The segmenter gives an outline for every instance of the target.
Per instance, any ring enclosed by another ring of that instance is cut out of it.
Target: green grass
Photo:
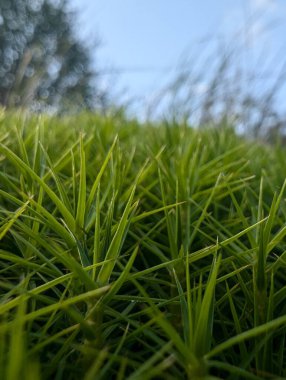
[[[286,379],[286,355],[285,345],[286,325],[286,219],[285,186],[286,161],[285,148],[271,146],[237,137],[231,128],[194,130],[185,125],[167,124],[141,126],[120,116],[105,119],[87,114],[72,118],[31,117],[20,113],[2,113],[0,119],[0,378],[6,380],[29,379],[114,379],[118,380],[175,379],[201,380],[214,379]]]

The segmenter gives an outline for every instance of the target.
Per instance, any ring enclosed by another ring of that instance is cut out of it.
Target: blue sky
[[[114,82],[118,89],[124,88],[131,97],[147,99],[159,90],[174,73],[180,62],[192,49],[200,49],[200,41],[222,38],[229,41],[239,35],[250,53],[249,59],[259,51],[269,57],[286,45],[286,0],[203,0],[199,1],[191,0],[69,0],[70,6],[78,12],[78,19],[77,28],[80,35],[88,39],[89,43],[96,41],[96,37],[100,36],[101,46],[94,58],[95,62],[100,68],[107,71],[111,68],[122,70],[119,76],[106,74],[103,80],[109,85]]]

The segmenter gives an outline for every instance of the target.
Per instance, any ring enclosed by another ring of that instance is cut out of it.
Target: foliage
[[[141,126],[122,117],[104,119],[87,114],[72,119],[40,118],[2,112],[0,128],[1,185],[0,190],[0,322],[0,374],[6,379],[151,379],[281,379],[286,377],[285,253],[286,215],[284,174],[286,161],[282,148],[242,140],[230,128],[195,130],[184,124]]]
[[[49,109],[56,110],[70,108],[96,107],[106,95],[95,86],[96,73],[91,69],[89,51],[86,44],[76,38],[73,31],[74,17],[67,9],[66,0],[61,0],[57,2],[50,0],[1,0],[0,7],[0,104],[10,107],[32,108],[38,110]]]

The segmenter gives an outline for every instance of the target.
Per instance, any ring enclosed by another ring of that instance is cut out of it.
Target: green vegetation
[[[286,157],[282,147],[275,147],[237,137],[232,129],[194,130],[185,125],[147,125],[143,127],[120,116],[105,119],[87,114],[65,119],[26,116],[1,112],[0,121],[0,274],[0,377],[7,380],[22,379],[132,379],[286,379],[286,311],[285,307],[286,227],[285,183]]]
[[[0,0],[0,105],[10,108],[15,107],[21,107],[44,112],[51,110],[60,112],[75,111],[87,108],[92,109],[107,107],[109,103],[109,97],[106,91],[102,89],[97,70],[93,69],[91,53],[91,47],[84,41],[77,36],[76,31],[79,27],[77,24],[75,14],[69,11],[68,0]],[[93,41],[92,53],[94,53],[97,44]]]

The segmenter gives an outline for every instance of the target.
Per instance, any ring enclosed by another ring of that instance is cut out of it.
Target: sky
[[[77,12],[76,32],[91,45],[95,45],[96,41],[100,40],[100,47],[94,50],[93,60],[95,67],[99,67],[103,73],[102,79],[103,85],[115,87],[131,98],[146,101],[159,91],[174,74],[182,62],[183,58],[195,50],[206,49],[204,43],[216,39],[223,39],[231,43],[231,39],[241,38],[250,53],[247,59],[251,65],[251,54],[255,55],[259,51],[268,58],[286,46],[286,0],[126,0],[69,0],[69,7]]]

